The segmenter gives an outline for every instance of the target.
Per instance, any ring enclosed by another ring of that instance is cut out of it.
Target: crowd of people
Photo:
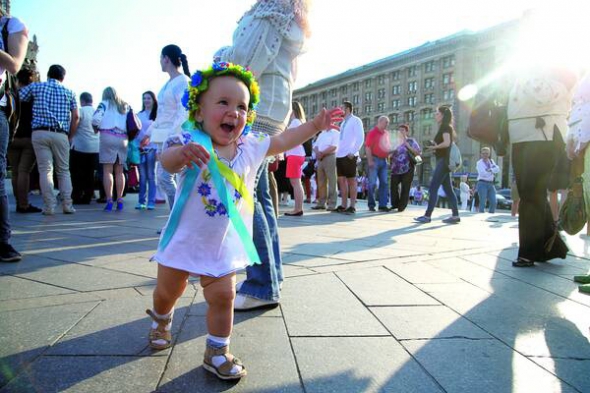
[[[434,112],[439,132],[423,147],[411,136],[409,125],[400,124],[393,140],[389,132],[389,119],[383,115],[366,135],[361,119],[355,115],[352,103],[344,101],[341,108],[323,109],[312,119],[307,119],[302,106],[291,100],[297,59],[310,35],[307,0],[258,0],[238,22],[231,46],[221,48],[213,57],[213,66],[190,73],[186,54],[176,45],[166,45],[160,52],[160,69],[170,77],[157,96],[149,90],[142,94],[142,109],[136,114],[112,86],[105,88],[96,110],[90,93],[81,93],[79,106],[74,92],[63,85],[67,71],[60,65],[50,66],[45,83],[35,80],[35,73],[21,69],[27,40],[27,28],[15,18],[2,17],[0,24],[10,23],[8,45],[0,47],[0,70],[17,75],[22,109],[19,125],[9,147],[8,109],[0,112],[0,262],[15,262],[22,257],[10,244],[8,200],[4,186],[7,152],[11,162],[17,213],[41,213],[51,217],[59,207],[64,214],[76,214],[75,204],[89,204],[95,196],[95,172],[100,173],[105,212],[124,210],[125,170],[137,167],[139,189],[137,210],[154,210],[158,186],[164,191],[171,212],[153,259],[159,265],[150,318],[149,346],[156,351],[171,347],[174,306],[185,289],[189,275],[198,276],[208,307],[206,319],[208,333],[203,367],[222,379],[238,379],[246,375],[245,365],[229,351],[234,311],[279,305],[283,276],[277,218],[282,179],[275,179],[276,163],[284,162],[284,178],[293,189],[294,206],[285,216],[303,217],[305,200],[316,203],[310,209],[355,215],[359,195],[366,194],[369,212],[404,211],[410,203],[427,206],[423,215],[414,219],[419,224],[430,223],[440,194],[450,206],[452,214],[441,221],[450,224],[460,223],[459,202],[453,188],[451,159],[458,135],[453,127],[453,108],[441,106]],[[520,196],[519,219],[519,254],[514,267],[526,267],[555,258],[564,258],[568,249],[558,232],[555,216],[548,203],[547,192],[567,188],[565,154],[567,119],[576,80],[571,74],[550,70],[538,75],[522,77],[515,85],[509,98],[508,115],[514,165],[514,185]],[[477,166],[476,193],[479,197],[479,212],[496,212],[495,176],[500,168],[490,157],[491,149],[483,147]],[[424,150],[436,158],[428,192],[412,182]],[[575,140],[569,156],[590,160],[586,148],[589,128],[575,129],[567,140]],[[44,207],[37,208],[28,202],[30,178],[36,161]],[[474,193],[464,177],[458,187],[462,210]],[[366,157],[366,174],[358,174],[363,144]],[[576,105],[586,108],[587,90],[578,93]],[[536,93],[548,87],[556,94],[539,99]],[[236,272],[246,268],[246,280],[236,283]],[[58,182],[59,204],[54,191],[54,175]],[[590,194],[590,182],[584,173],[586,194]],[[589,275],[577,280],[590,283]],[[318,193],[311,195],[314,182]],[[0,106],[8,106],[5,97]]]

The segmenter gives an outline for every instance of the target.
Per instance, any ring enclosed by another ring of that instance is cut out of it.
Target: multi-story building
[[[10,0],[0,0],[0,7],[4,13],[10,15]]]
[[[405,123],[410,125],[414,137],[421,143],[434,137],[437,131],[434,113],[439,105],[446,104],[452,105],[456,130],[459,136],[457,141],[463,156],[465,170],[474,171],[481,145],[468,138],[466,134],[472,106],[481,95],[461,102],[456,95],[464,86],[482,81],[504,63],[515,41],[519,22],[515,20],[478,32],[464,31],[417,47],[316,82],[294,91],[294,99],[300,101],[309,117],[315,116],[322,107],[335,107],[345,101],[353,102],[355,114],[361,118],[366,132],[374,126],[379,116],[389,116],[391,123],[390,129],[395,130],[399,124]],[[480,92],[485,93],[492,86],[494,92],[499,85],[507,86],[506,79],[497,81]],[[425,165],[420,177],[422,181],[428,182],[429,165]]]

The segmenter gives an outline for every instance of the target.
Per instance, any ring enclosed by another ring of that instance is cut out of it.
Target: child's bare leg
[[[220,337],[230,337],[233,324],[233,305],[235,297],[235,291],[236,277],[234,273],[218,278],[203,276],[200,279],[205,299],[208,305],[207,318],[207,326],[209,334]]]
[[[163,315],[171,312],[177,300],[183,293],[186,287],[189,274],[187,272],[171,268],[158,264],[158,269],[157,286],[153,293],[154,311],[158,314]]]
[[[154,306],[153,310],[147,310],[148,315],[152,317],[153,320],[149,336],[149,341],[150,347],[157,350],[165,349],[171,346],[172,337],[170,332],[172,323],[173,312],[174,306],[177,300],[183,293],[187,285],[188,273],[185,272],[158,264],[158,276],[156,289],[154,290],[153,299]]]
[[[207,318],[208,335],[203,367],[214,374],[223,379],[238,379],[246,375],[246,370],[240,361],[229,353],[230,336],[232,331],[233,323],[233,307],[235,296],[235,287],[236,281],[235,272],[224,277],[216,278],[201,276],[201,285],[203,289],[204,296],[208,305]]]

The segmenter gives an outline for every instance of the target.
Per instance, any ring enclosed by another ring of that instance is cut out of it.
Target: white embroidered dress
[[[248,265],[248,258],[242,242],[228,217],[227,208],[222,204],[209,172],[206,168],[200,172],[181,215],[178,226],[171,240],[164,250],[159,249],[152,259],[165,266],[189,272],[194,275],[220,277],[244,268]],[[230,163],[221,158],[220,159],[242,178],[250,194],[254,194],[254,183],[258,169],[266,156],[270,143],[269,137],[261,134],[251,133],[238,139],[237,155]],[[241,195],[226,181],[227,188],[250,234],[252,234],[253,214],[243,201]],[[183,132],[179,135],[172,135],[166,142],[166,147],[190,142],[190,133]],[[179,174],[179,194],[184,186],[186,169]],[[162,232],[163,236],[166,232],[168,222]]]

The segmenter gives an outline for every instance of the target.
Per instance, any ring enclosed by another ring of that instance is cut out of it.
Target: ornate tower
[[[4,14],[10,15],[10,0],[0,0],[0,6]]]

